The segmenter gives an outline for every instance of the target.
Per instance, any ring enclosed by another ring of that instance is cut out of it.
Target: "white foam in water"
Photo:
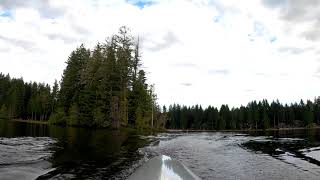
[[[319,179],[320,172],[319,166],[310,162],[287,151],[286,145],[282,143],[290,141],[289,146],[300,140],[296,138],[281,138],[273,139],[267,136],[257,136],[257,137],[245,135],[243,136],[230,133],[195,133],[176,137],[167,141],[160,139],[160,143],[154,146],[150,146],[143,149],[147,154],[164,154],[178,160],[184,164],[193,172],[202,179],[277,179]],[[250,149],[242,144],[252,142],[261,153],[252,148]],[[267,154],[274,151],[281,152],[279,155]],[[266,148],[264,153],[262,148]],[[315,151],[319,152],[320,148]],[[167,136],[165,133],[161,135]],[[259,147],[260,145],[265,147]]]
[[[312,147],[314,148],[310,148],[302,150],[303,154],[308,157],[312,158],[318,161],[320,161],[320,147]]]
[[[13,179],[17,180],[22,179],[34,179],[43,174],[47,173],[52,170],[51,163],[47,160],[53,153],[50,149],[51,145],[57,142],[51,138],[43,137],[20,137],[18,138],[0,138],[0,169],[1,179]]]

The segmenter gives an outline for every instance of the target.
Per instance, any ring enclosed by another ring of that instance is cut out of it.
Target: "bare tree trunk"
[[[112,128],[118,129],[120,126],[120,121],[119,104],[119,97],[117,96],[112,96],[111,101],[111,114],[112,124]]]
[[[153,113],[154,109],[153,108],[154,108],[152,103],[152,113],[151,125],[152,129],[154,125],[154,117]]]

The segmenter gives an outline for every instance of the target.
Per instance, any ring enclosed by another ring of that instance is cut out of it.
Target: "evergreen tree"
[[[59,86],[57,80],[55,80],[52,90],[51,97],[50,95],[51,105],[51,112],[54,112],[57,104],[58,98]]]
[[[71,53],[70,57],[68,58],[67,65],[66,69],[64,70],[61,82],[61,85],[59,93],[59,102],[64,109],[65,113],[68,113],[70,106],[74,103],[78,103],[79,101],[79,95],[81,88],[82,90],[81,77],[81,73],[83,70],[88,60],[90,55],[90,51],[85,48],[83,44],[81,46]]]
[[[262,118],[263,124],[263,129],[267,129],[270,128],[270,120],[266,111],[267,110],[263,110],[263,120]]]
[[[1,106],[0,113],[0,120],[3,119],[8,119],[8,114],[6,106],[4,104]]]

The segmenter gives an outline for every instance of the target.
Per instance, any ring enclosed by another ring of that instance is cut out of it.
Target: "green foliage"
[[[63,107],[65,112],[68,113],[70,106],[74,103],[78,103],[79,101],[79,96],[82,85],[81,78],[81,74],[83,71],[89,58],[90,54],[90,50],[86,49],[83,44],[81,46],[71,53],[70,57],[68,58],[67,65],[66,69],[64,70],[61,82],[61,86],[59,94],[59,104]]]
[[[140,58],[139,43],[129,33],[129,29],[125,27],[120,27],[119,33],[107,38],[107,43],[97,44],[93,51],[87,49],[82,45],[72,52],[67,62],[67,66],[63,74],[57,103],[59,107],[63,109],[65,114],[66,124],[71,125],[103,127],[110,127],[117,128],[128,125],[135,126],[139,128],[148,128],[153,126],[153,120],[157,121],[159,117],[160,111],[156,107],[156,100],[153,88],[146,83],[145,72],[140,68],[141,64]]]
[[[96,108],[93,113],[93,117],[94,125],[97,126],[106,127],[110,127],[111,125],[110,121],[106,120],[108,119],[106,118],[104,113],[103,113],[101,108]]]
[[[263,121],[262,119],[263,123],[263,129],[267,129],[270,128],[270,120],[266,111],[264,111],[263,114]]]
[[[47,84],[31,82],[27,83],[21,78],[17,79],[0,73],[0,118],[14,118],[38,120],[44,121],[49,119],[50,124],[64,124],[73,126],[102,127],[109,127],[118,128],[122,126],[136,127],[140,129],[165,127],[179,129],[262,129],[299,126],[301,125],[320,124],[320,97],[314,100],[287,105],[283,105],[277,100],[269,104],[266,100],[249,102],[247,106],[229,108],[227,105],[222,105],[220,109],[210,106],[204,109],[199,105],[189,107],[176,104],[163,108],[162,113],[156,102],[157,99],[153,85],[147,84],[146,72],[142,68],[139,40],[131,36],[129,28],[121,27],[118,33],[109,37],[105,43],[99,43],[91,50],[82,45],[74,50],[68,58],[66,67],[59,85],[56,80],[52,88]]]
[[[66,122],[67,124],[67,125],[71,126],[84,125],[88,125],[80,122],[79,121],[79,109],[77,105],[76,104],[72,104],[72,105],[69,110],[68,115],[69,115]]]
[[[242,106],[239,108],[232,108],[231,111],[227,105],[222,105],[218,112],[218,109],[211,106],[209,106],[204,110],[198,105],[190,107],[182,106],[176,104],[169,106],[168,112],[166,113],[167,117],[166,128],[177,129],[205,129],[212,130],[235,129],[266,129],[271,128],[294,127],[299,127],[306,126],[313,123],[320,126],[320,98],[316,98],[314,102],[308,101],[305,104],[302,100],[299,104],[283,105],[277,100],[269,104],[267,100],[263,100],[259,102],[253,101],[246,106]]]
[[[319,128],[319,125],[315,123],[310,123],[312,124],[309,124],[305,127],[310,129],[313,128]]]
[[[40,120],[47,120],[53,111],[55,105],[53,101],[51,101],[53,94],[49,85],[41,83],[25,83],[22,78],[18,79],[12,78],[8,75],[4,75],[0,73],[0,106],[5,105],[6,109],[6,113],[9,118],[23,119]]]
[[[142,115],[142,111],[140,107],[138,107],[135,112],[136,120],[136,126],[139,130],[140,129],[144,128],[144,122],[143,122],[144,120]]]
[[[312,112],[308,110],[304,110],[303,113],[303,121],[306,126],[313,123],[313,113]]]
[[[7,109],[5,105],[2,105],[0,111],[0,119],[8,119],[9,118],[8,115]]]
[[[40,83],[26,83],[21,79],[10,78],[9,75],[0,74],[0,103],[3,107],[0,116],[14,118],[28,119],[45,121],[49,119],[49,122],[53,124],[64,124],[72,126],[101,127],[109,127],[118,128],[121,126],[129,126],[141,128],[163,127],[166,120],[166,116],[161,114],[160,109],[157,104],[153,86],[147,85],[145,73],[141,68],[141,61],[139,41],[130,35],[130,30],[126,27],[121,27],[118,34],[113,35],[107,39],[106,43],[98,43],[93,50],[88,49],[83,45],[72,51],[66,63],[67,64],[60,82],[60,89],[58,82],[55,80],[53,87]]]
[[[218,128],[220,129],[224,129],[228,128],[229,130],[230,126],[230,122],[231,118],[229,108],[227,105],[222,105],[220,109],[220,119]]]
[[[51,124],[57,124],[64,125],[66,122],[64,110],[62,108],[58,108],[57,107],[56,112],[52,113],[48,121],[50,125]]]

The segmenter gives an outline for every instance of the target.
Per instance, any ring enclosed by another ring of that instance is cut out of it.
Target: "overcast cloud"
[[[105,38],[116,32],[120,26],[126,25],[131,28],[133,34],[140,37],[142,48],[142,56],[144,67],[148,73],[149,83],[154,82],[160,105],[178,103],[190,105],[199,103],[205,106],[209,104],[219,106],[224,103],[234,106],[265,98],[269,100],[278,99],[282,102],[295,102],[301,99],[312,99],[320,94],[320,29],[320,1],[316,0],[303,1],[299,0],[261,0],[249,1],[227,0],[127,0],[38,0],[23,1],[19,0],[0,0],[0,72],[9,73],[15,77],[22,77],[28,81],[33,80],[52,84],[55,78],[60,80],[67,59],[71,51],[82,43],[91,48],[99,41],[103,42]]]

